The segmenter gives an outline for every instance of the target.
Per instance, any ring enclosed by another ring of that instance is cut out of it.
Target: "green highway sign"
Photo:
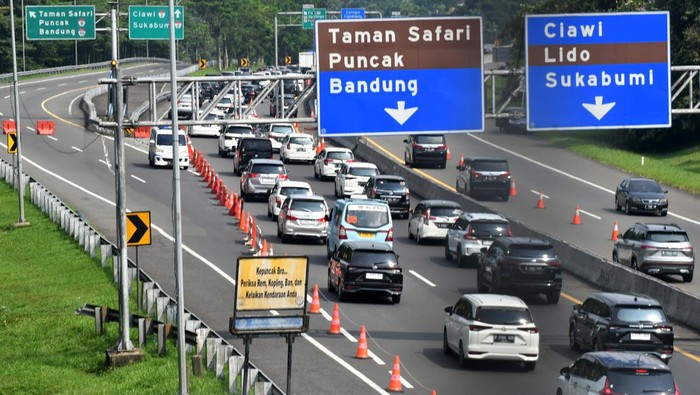
[[[136,40],[166,40],[170,38],[169,14],[168,6],[129,6],[129,39]],[[181,40],[184,38],[184,6],[174,6],[175,40]]]
[[[84,40],[95,39],[95,6],[25,6],[26,33],[27,40]]]
[[[326,8],[302,8],[302,25],[303,29],[314,29],[314,20],[319,20],[326,19]]]

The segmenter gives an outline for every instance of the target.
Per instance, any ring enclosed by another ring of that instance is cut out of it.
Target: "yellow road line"
[[[50,97],[42,101],[41,104],[42,109],[48,114],[57,119],[63,122],[78,128],[84,129],[84,125],[79,125],[67,120],[62,118],[48,110],[45,105],[48,102],[58,97],[74,92],[83,90],[94,89],[94,85],[89,87],[84,87],[60,93]]]

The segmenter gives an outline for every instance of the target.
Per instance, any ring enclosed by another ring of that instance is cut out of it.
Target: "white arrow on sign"
[[[180,13],[179,9],[176,9],[174,12],[175,19],[176,18],[180,18]]]
[[[30,18],[36,18],[36,12],[34,11],[29,11],[29,14]]]
[[[603,103],[603,96],[595,96],[595,104],[587,103],[582,103],[582,106],[590,112],[597,120],[601,120],[616,104],[617,102]]]
[[[403,125],[418,109],[418,107],[409,108],[405,108],[405,101],[397,101],[397,108],[385,108],[384,110],[394,119],[401,125]]]

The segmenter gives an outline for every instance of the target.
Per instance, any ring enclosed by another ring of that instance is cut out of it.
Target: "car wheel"
[[[630,266],[632,270],[638,271],[639,269],[638,264],[636,258],[632,258],[630,262]]]
[[[319,174],[315,166],[314,167],[314,178],[319,179],[319,177],[320,179]]]
[[[440,169],[445,169],[446,167],[446,161],[444,161],[440,163],[439,166]]]
[[[409,222],[408,229],[408,237],[411,241],[412,239],[413,241],[414,237],[411,231],[410,223]]]
[[[278,224],[277,229],[277,236],[278,238],[282,238],[282,233],[280,228]]]
[[[443,334],[443,352],[445,355],[449,355],[451,352],[450,348],[449,348],[447,336],[446,331],[446,329],[444,329]]]
[[[660,215],[663,216],[667,216],[667,211],[664,211],[660,212]]]
[[[423,244],[423,241],[420,236],[420,232],[418,229],[415,235],[415,239],[417,244]]]
[[[269,204],[268,207],[267,214],[268,218],[273,218],[273,214],[271,210]]]
[[[153,159],[149,157],[149,164],[151,167],[155,167],[155,163]]]
[[[619,263],[619,257],[616,251],[613,251],[612,258],[613,262],[618,263]]]
[[[218,151],[218,153],[220,157],[224,157],[226,156],[226,152],[221,150],[220,148]]]
[[[631,213],[630,205],[628,201],[626,201],[625,204],[624,208],[624,212],[626,215],[630,215]]]
[[[558,291],[554,291],[556,292],[550,292],[546,294],[546,298],[548,303],[551,304],[557,304],[560,298],[560,292]]]
[[[397,304],[399,304],[401,300],[401,296],[400,294],[398,295],[392,295],[391,300],[392,298],[392,303]]]
[[[409,166],[409,163],[406,153],[404,153],[404,164],[405,166]]]
[[[281,240],[283,244],[286,244],[290,242],[290,236],[285,233],[282,230]]]
[[[339,279],[338,283],[336,291],[337,291],[337,296],[339,301],[343,301],[345,298],[345,294],[343,282],[340,280]]]
[[[683,274],[682,273],[682,278],[684,282],[692,282],[693,278],[693,272],[689,272],[691,273]]]
[[[330,274],[330,270],[329,270],[327,278],[327,288],[329,292],[335,292],[335,288],[332,282],[331,276]]]
[[[563,393],[561,389],[559,388],[558,387],[556,394],[557,395],[563,395]]]
[[[327,240],[327,237],[322,237],[318,240],[320,240],[320,244],[322,244],[322,245],[326,244]]]
[[[461,340],[459,344],[458,358],[458,362],[460,367],[465,368],[467,365],[467,360],[465,357],[464,353],[463,344]]]
[[[510,194],[508,193],[506,193],[501,196],[502,201],[507,202],[509,201]]]
[[[447,261],[452,261],[453,258],[451,253],[449,249],[449,243],[447,237],[445,240],[444,256]]]
[[[573,325],[571,325],[569,329],[569,345],[570,349],[576,351],[580,350],[580,347],[576,338],[575,329]]]
[[[463,266],[466,265],[467,258],[466,256],[462,254],[462,249],[461,245],[458,245],[456,251],[457,263],[459,266]]]
[[[622,209],[623,208],[619,205],[618,200],[616,195],[614,203],[615,211],[621,211]]]
[[[525,369],[529,371],[533,371],[535,369],[536,365],[536,361],[527,361],[529,362],[525,362],[524,365]]]

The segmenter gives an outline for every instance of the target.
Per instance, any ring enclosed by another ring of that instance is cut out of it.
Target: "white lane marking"
[[[57,141],[58,141],[58,139],[52,136],[48,135],[46,137],[52,140]]]
[[[427,284],[432,287],[434,287],[437,285],[433,283],[426,278],[419,274],[413,270],[409,270],[409,274],[410,273],[419,279]]]
[[[83,152],[83,150],[77,147],[73,146],[71,146],[71,148],[79,152]]]
[[[31,131],[35,132],[36,130],[34,128],[27,126],[26,128]]]
[[[585,214],[599,220],[603,219],[601,217],[586,211],[581,209],[579,209],[579,212],[583,214]]]
[[[20,91],[19,94],[24,94],[27,92],[25,91]]]
[[[37,91],[46,89],[46,87],[39,87],[38,86]]]
[[[542,193],[534,190],[530,190],[533,194],[540,195],[540,194],[544,197],[543,198],[547,199],[551,198],[547,195],[543,194],[541,194]]]
[[[66,83],[59,83],[61,84],[56,85],[60,87],[61,86],[65,86],[68,84]]]
[[[1,111],[0,113],[0,116],[3,116],[4,118],[4,115]]]
[[[547,169],[572,179],[593,187],[610,194],[614,195],[615,191],[601,186],[553,167],[537,161],[518,153],[485,140],[471,133],[468,133],[469,136],[475,139],[502,151],[503,151],[539,166]],[[669,211],[668,215],[684,220],[697,225],[700,225],[700,221],[695,220]]]
[[[341,330],[341,334],[342,334],[350,341],[354,343],[358,342],[357,341],[352,335],[343,328],[341,326],[340,332]]]
[[[134,175],[131,175],[129,176],[137,180],[138,181],[143,182],[141,183],[146,183],[146,181]]]
[[[400,377],[400,380],[403,385],[404,386],[410,389],[414,388],[411,384],[402,377]],[[390,375],[394,372],[390,371],[392,370],[388,371]]]
[[[6,99],[7,99],[11,97],[11,95],[8,95],[3,98]]]
[[[105,161],[106,160],[99,159],[98,161],[108,166],[109,167],[111,166],[109,162]]]
[[[370,350],[368,350],[368,355],[379,365],[386,365],[385,362]]]
[[[75,101],[80,98],[85,94],[83,93],[77,96],[73,99],[71,101],[69,104],[68,109],[68,114],[71,115],[72,115],[72,107]]]
[[[156,70],[154,69],[150,69],[149,68],[148,73],[152,73]]]
[[[81,80],[77,83],[84,83],[88,82],[88,80]]]

